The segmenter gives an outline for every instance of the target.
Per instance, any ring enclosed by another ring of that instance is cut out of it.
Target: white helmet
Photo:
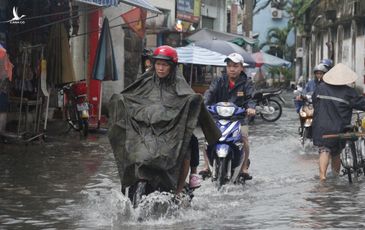
[[[322,63],[318,64],[318,65],[314,67],[313,72],[314,73],[318,71],[320,71],[324,73],[328,72],[328,70],[324,64]]]

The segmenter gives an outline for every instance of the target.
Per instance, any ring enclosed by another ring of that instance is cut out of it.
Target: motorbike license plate
[[[89,103],[80,103],[82,104],[77,104],[77,110],[80,111],[88,110],[89,109],[88,104]]]

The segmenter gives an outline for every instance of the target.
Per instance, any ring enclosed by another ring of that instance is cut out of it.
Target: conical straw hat
[[[341,63],[338,63],[323,76],[323,81],[329,84],[334,85],[344,85],[349,84],[355,82],[358,77],[358,76],[355,72],[345,65]]]

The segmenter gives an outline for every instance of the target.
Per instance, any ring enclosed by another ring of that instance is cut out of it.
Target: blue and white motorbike
[[[241,130],[240,120],[244,119],[245,113],[245,109],[241,108],[230,102],[221,102],[207,107],[209,111],[215,119],[217,127],[221,130],[222,136],[216,144],[208,146],[207,153],[212,174],[212,180],[217,182],[218,189],[229,181],[234,183],[241,182],[239,177],[238,177],[244,158],[242,149],[243,145],[241,137]]]

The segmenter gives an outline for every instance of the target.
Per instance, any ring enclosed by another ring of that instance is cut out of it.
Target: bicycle
[[[336,138],[344,141],[345,146],[341,153],[340,157],[341,159],[341,163],[343,167],[343,175],[348,175],[348,179],[349,183],[352,183],[352,174],[358,178],[363,173],[365,176],[365,117],[361,118],[360,114],[365,113],[361,111],[356,111],[352,114],[356,116],[356,118],[353,125],[348,125],[345,129],[344,133],[336,134],[323,135],[323,138]]]

